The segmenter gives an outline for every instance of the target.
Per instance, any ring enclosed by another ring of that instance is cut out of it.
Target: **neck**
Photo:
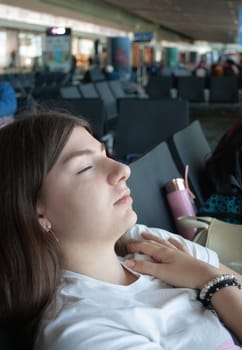
[[[69,249],[65,247],[65,269],[78,273],[86,275],[93,278],[115,284],[124,285],[128,285],[134,282],[138,278],[136,276],[124,268],[121,264],[115,252],[114,247],[108,249],[108,247],[103,247],[103,246],[98,249],[97,247],[84,247],[83,244],[80,249],[69,247]]]

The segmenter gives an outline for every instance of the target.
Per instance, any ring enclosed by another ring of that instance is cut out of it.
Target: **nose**
[[[108,182],[112,185],[114,185],[120,182],[121,181],[125,181],[129,178],[131,171],[129,166],[127,165],[112,159],[110,159],[111,163],[110,171],[108,177]]]

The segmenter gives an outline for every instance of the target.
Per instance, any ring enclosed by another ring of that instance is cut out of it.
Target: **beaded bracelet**
[[[238,279],[232,274],[223,274],[218,276],[206,283],[206,285],[201,289],[199,293],[198,298],[205,307],[209,309],[212,309],[211,300],[214,294],[220,290],[226,287],[233,286],[235,286],[241,290],[241,285]]]

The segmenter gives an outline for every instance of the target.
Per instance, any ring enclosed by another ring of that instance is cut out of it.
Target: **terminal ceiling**
[[[174,32],[182,35],[186,38],[192,40],[198,40],[211,42],[228,43],[238,43],[239,10],[242,6],[242,0],[204,0],[200,1],[196,0],[113,0],[104,0],[104,2],[117,6],[122,9],[132,13],[154,23],[162,28],[166,28]]]

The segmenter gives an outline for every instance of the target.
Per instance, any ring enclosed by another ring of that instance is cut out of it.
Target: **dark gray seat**
[[[116,118],[118,114],[117,107],[117,102],[116,98],[113,94],[106,80],[101,82],[97,82],[96,81],[95,86],[100,98],[102,99],[104,103],[104,107],[106,112],[107,120],[111,119]]]
[[[122,84],[120,80],[112,80],[114,81],[109,81],[108,83],[112,91],[112,92],[116,99],[118,99],[128,97],[128,95],[124,90]]]
[[[103,101],[99,98],[78,98],[80,99],[74,98],[59,98],[55,99],[45,99],[42,104],[43,107],[48,108],[55,109],[61,111],[66,111],[71,113],[79,117],[83,117],[87,119],[91,125],[95,136],[100,139],[104,135],[105,117]]]
[[[84,84],[80,84],[79,87],[79,88],[83,97],[86,98],[99,98],[99,95],[95,87],[94,83],[88,83]]]
[[[116,159],[127,159],[127,156],[134,153],[143,154],[161,142],[165,140],[178,130],[180,130],[189,124],[189,118],[188,105],[187,101],[177,100],[141,99],[137,98],[135,99],[121,99],[120,101],[119,114],[115,137],[115,155]]]
[[[131,195],[133,199],[133,207],[138,216],[137,222],[153,227],[160,227],[170,231],[176,232],[169,208],[166,200],[166,196],[164,190],[160,188],[173,178],[180,177],[180,174],[173,160],[166,142],[162,142],[143,156],[130,164],[131,171],[131,175],[127,182],[131,190]]]
[[[212,103],[238,103],[239,101],[239,91],[238,80],[237,76],[227,76],[217,77],[211,76],[210,79],[210,89],[209,102]]]
[[[81,94],[79,88],[75,85],[71,85],[73,86],[69,86],[61,87],[60,90],[60,94],[62,98],[79,99],[81,98]]]
[[[204,166],[207,158],[211,153],[211,149],[209,144],[206,138],[200,123],[197,119],[187,126],[173,135],[169,144],[172,153],[178,167],[184,178],[185,169],[185,165],[189,165],[189,181],[191,188],[194,193],[196,197],[196,203],[199,207],[203,203],[204,199],[204,195],[203,186],[205,185],[203,182]]]
[[[178,97],[189,101],[190,102],[205,102],[205,96],[206,78],[200,77],[190,76],[186,76],[188,77],[178,77],[177,80],[177,93]]]
[[[173,86],[173,77],[171,76],[151,76],[146,86],[146,91],[149,97],[154,98],[171,98],[171,90]]]
[[[90,81],[92,82],[103,81],[105,80],[105,76],[102,71],[100,67],[98,66],[94,66],[93,68],[92,66],[92,70],[91,68],[89,73]]]

